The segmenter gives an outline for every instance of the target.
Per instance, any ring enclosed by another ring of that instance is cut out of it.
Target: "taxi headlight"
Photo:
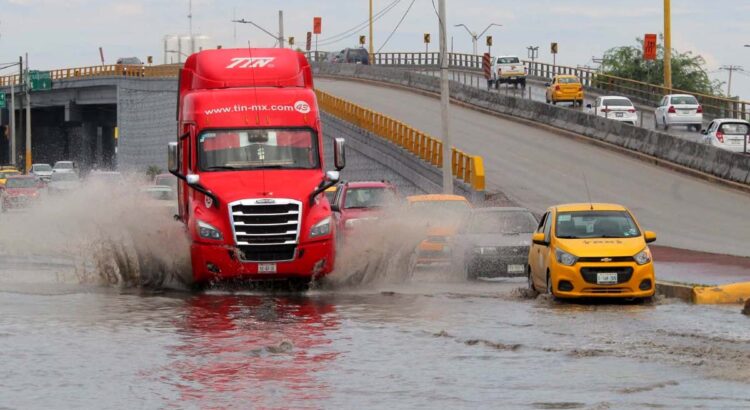
[[[222,233],[215,227],[209,224],[199,220],[197,220],[197,225],[199,236],[206,239],[219,240],[223,239]]]
[[[633,257],[638,265],[643,265],[648,263],[651,262],[651,258],[650,249],[646,248],[640,252]]]
[[[557,262],[565,266],[574,266],[577,261],[577,257],[571,254],[560,249],[556,249],[555,252]]]
[[[311,238],[323,236],[330,234],[331,230],[331,217],[327,217],[316,224],[311,228],[310,235]]]

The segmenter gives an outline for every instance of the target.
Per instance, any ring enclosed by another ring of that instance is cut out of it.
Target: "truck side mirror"
[[[178,146],[177,142],[168,142],[168,169],[170,173],[174,173],[178,172],[179,168],[177,150]]]
[[[343,170],[346,164],[345,151],[345,140],[342,138],[334,138],[334,164],[337,171]]]
[[[339,182],[340,178],[340,172],[338,171],[328,171],[327,170],[326,175],[327,182],[331,182],[335,184],[335,183]]]

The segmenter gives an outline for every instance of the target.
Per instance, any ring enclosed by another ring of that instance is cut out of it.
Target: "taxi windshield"
[[[240,130],[205,131],[199,137],[199,156],[200,166],[203,171],[249,170],[258,169],[314,169],[319,167],[319,155],[316,136],[311,129],[246,129]]]
[[[629,213],[625,211],[578,211],[576,212],[562,212],[557,214],[556,227],[555,233],[558,238],[567,239],[602,238],[627,238],[640,236],[640,231]]]

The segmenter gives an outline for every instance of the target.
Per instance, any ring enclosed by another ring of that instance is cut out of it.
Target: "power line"
[[[381,46],[377,51],[378,53],[386,46],[388,42],[392,37],[398,29],[408,14],[416,0],[412,0],[412,1],[399,21],[393,30],[389,35]]]
[[[325,46],[333,44],[343,40],[354,35],[368,25],[370,21],[368,17],[368,19],[361,23],[349,29],[335,35],[331,36],[319,41],[319,45]],[[390,11],[403,0],[395,0],[387,5],[377,13],[373,17],[373,22],[378,20]]]
[[[742,66],[730,65],[720,66],[720,70],[725,70],[729,72],[729,76],[727,88],[727,96],[731,97],[732,72],[736,71],[740,72],[744,71]]]

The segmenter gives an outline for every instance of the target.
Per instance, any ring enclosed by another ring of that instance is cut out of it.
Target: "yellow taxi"
[[[7,179],[9,176],[20,175],[20,170],[19,172],[16,168],[9,166],[2,166],[4,167],[0,167],[0,187],[4,187]]]
[[[447,245],[448,239],[455,234],[463,218],[467,216],[471,209],[471,205],[465,197],[457,195],[435,194],[428,195],[407,196],[408,212],[416,217],[423,219],[427,222],[427,237],[418,245],[412,265],[450,262],[451,252]]]
[[[577,104],[582,107],[584,99],[584,93],[582,84],[577,76],[571,75],[555,75],[550,83],[546,83],[546,102],[549,103],[556,104],[559,102],[571,102],[574,106]]]
[[[596,297],[649,298],[655,294],[655,275],[651,253],[647,244],[656,241],[656,233],[642,229],[629,210],[621,205],[594,203],[559,205],[548,209],[533,236],[528,259],[528,284],[531,289],[537,291],[544,290],[555,297],[564,298]]]

